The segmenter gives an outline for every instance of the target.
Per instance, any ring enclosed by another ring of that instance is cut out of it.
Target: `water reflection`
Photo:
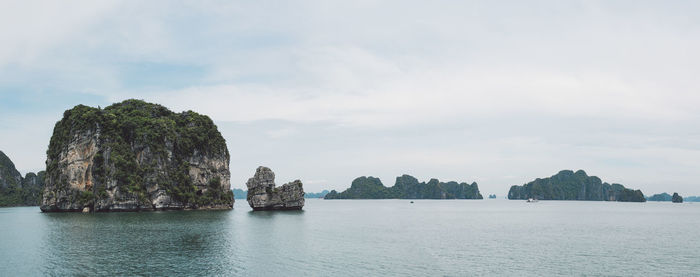
[[[236,256],[232,231],[235,230],[231,221],[232,211],[178,211],[172,212],[86,214],[69,213],[57,214],[42,214],[47,222],[47,229],[42,238],[42,257],[45,261],[43,271],[44,275],[153,275],[185,275],[194,273],[223,274],[235,272],[235,268],[227,266],[231,261],[227,257]]]
[[[300,216],[304,214],[304,210],[288,210],[266,211],[252,211],[252,210],[247,213],[249,217],[262,218],[274,218],[275,216],[282,215],[298,215]]]
[[[244,201],[234,211],[212,212],[175,212],[92,214],[40,214],[36,208],[0,208],[0,276],[96,276],[194,276],[204,275],[249,276],[457,276],[516,276],[529,272],[564,276],[579,273],[590,275],[627,275],[631,272],[642,272],[652,276],[693,276],[700,260],[696,245],[700,245],[700,225],[700,205],[644,204],[551,201],[529,206],[520,201],[421,201],[420,205],[407,205],[405,201],[336,201],[310,200],[303,211],[251,212]]]

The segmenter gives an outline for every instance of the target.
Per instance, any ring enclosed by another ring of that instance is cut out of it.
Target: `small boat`
[[[414,201],[410,201],[411,204],[415,202]]]
[[[525,202],[530,203],[535,203],[539,201],[536,199],[530,198]]]

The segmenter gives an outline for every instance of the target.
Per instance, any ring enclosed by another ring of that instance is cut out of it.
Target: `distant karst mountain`
[[[191,111],[175,113],[162,106],[138,100],[127,100],[102,109],[79,105],[64,112],[62,119],[55,124],[47,153],[47,176],[40,210],[46,212],[77,211],[126,211],[188,209],[231,209],[234,201],[230,190],[229,153],[224,139],[211,119],[207,116]]]
[[[233,189],[234,199],[246,199],[247,197],[247,192],[246,190],[238,189]]]
[[[331,193],[327,190],[323,190],[323,191],[316,193],[307,193],[305,194],[305,198],[323,198],[329,193]]]
[[[689,197],[685,197],[684,200],[686,202],[700,202],[700,196],[687,196]]]
[[[672,195],[669,194],[664,192],[665,193],[656,194],[652,196],[647,198],[647,201],[666,202],[667,200],[668,202],[672,201]]]
[[[394,187],[385,187],[379,179],[374,177],[361,177],[357,178],[352,182],[351,187],[344,191],[339,193],[334,190],[327,194],[324,199],[483,199],[476,183],[469,184],[465,183],[450,182],[444,183],[436,179],[431,179],[428,183],[420,182],[414,177],[407,175],[403,175],[397,178]]]
[[[530,198],[542,200],[580,200],[603,201],[638,202],[646,202],[643,193],[639,190],[626,189],[623,185],[603,183],[600,178],[593,176],[588,176],[582,169],[575,172],[568,170],[564,170],[548,178],[539,178],[521,186],[513,185],[508,194],[508,199],[528,199]]]
[[[41,192],[44,186],[45,171],[41,171],[35,174],[31,172],[22,177],[19,171],[16,169],[14,164],[8,156],[4,152],[0,151],[0,206],[36,206],[40,204],[41,198]]]

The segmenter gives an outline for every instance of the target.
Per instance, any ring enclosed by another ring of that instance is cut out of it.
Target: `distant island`
[[[495,199],[498,197],[494,194],[492,194],[487,197],[490,199]]]
[[[233,205],[233,195],[230,190],[229,153],[224,139],[211,119],[207,116],[191,111],[175,113],[162,106],[138,100],[127,100],[102,109],[80,105],[64,112],[62,119],[55,124],[47,153],[46,184],[40,209],[45,212],[88,211],[104,212],[109,211],[178,210],[185,209],[231,209]]]
[[[323,190],[323,191],[316,193],[307,193],[305,194],[305,198],[323,198],[329,193],[331,193],[327,190]]]
[[[687,196],[689,197],[684,197],[684,202],[700,202],[700,196]]]
[[[647,197],[647,201],[664,202],[668,202],[672,201],[672,196],[669,194],[665,192],[664,193],[656,194],[650,197]]]
[[[588,176],[582,169],[575,172],[571,170],[563,170],[558,173],[548,178],[539,178],[521,186],[513,185],[508,193],[508,199],[524,199],[553,200],[578,200],[601,201],[638,202],[645,202],[646,200],[643,194],[640,190],[627,189],[623,185],[603,183],[600,178],[593,176]]]
[[[247,192],[246,190],[238,189],[233,189],[232,192],[233,190],[234,199],[246,199],[247,197]]]
[[[37,173],[29,172],[23,178],[12,161],[4,152],[0,151],[0,207],[15,206],[38,206],[40,203],[42,190],[44,186],[45,171],[40,171]]]
[[[393,187],[385,187],[379,179],[374,177],[361,177],[357,178],[352,182],[351,187],[344,191],[339,193],[333,190],[324,197],[324,199],[483,199],[476,183],[469,184],[465,183],[450,182],[444,183],[436,179],[431,179],[428,183],[420,182],[414,177],[407,175],[403,175],[397,178]]]

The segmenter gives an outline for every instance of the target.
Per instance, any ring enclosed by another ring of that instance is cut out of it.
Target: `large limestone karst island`
[[[521,186],[514,185],[510,189],[508,196],[509,199],[524,199],[553,200],[578,200],[601,201],[638,202],[645,202],[646,200],[643,194],[640,190],[634,190],[626,188],[622,185],[616,184],[603,183],[600,178],[593,176],[588,176],[582,169],[575,172],[571,170],[563,170],[558,173],[548,178],[539,178]]]
[[[385,187],[382,183],[380,179],[373,177],[361,177],[357,178],[352,182],[351,187],[344,191],[339,193],[334,190],[327,194],[323,199],[484,199],[480,192],[477,183],[468,184],[466,183],[449,182],[445,183],[433,178],[428,183],[420,182],[415,178],[409,175],[403,175],[396,178],[395,186],[391,187]]]
[[[209,117],[190,111],[175,113],[162,106],[138,100],[127,100],[102,109],[79,105],[65,112],[62,119],[55,125],[47,154],[46,182],[40,209],[45,212],[78,211],[131,211],[185,209],[232,209],[234,199],[230,188],[229,153],[224,139],[213,122]]]

